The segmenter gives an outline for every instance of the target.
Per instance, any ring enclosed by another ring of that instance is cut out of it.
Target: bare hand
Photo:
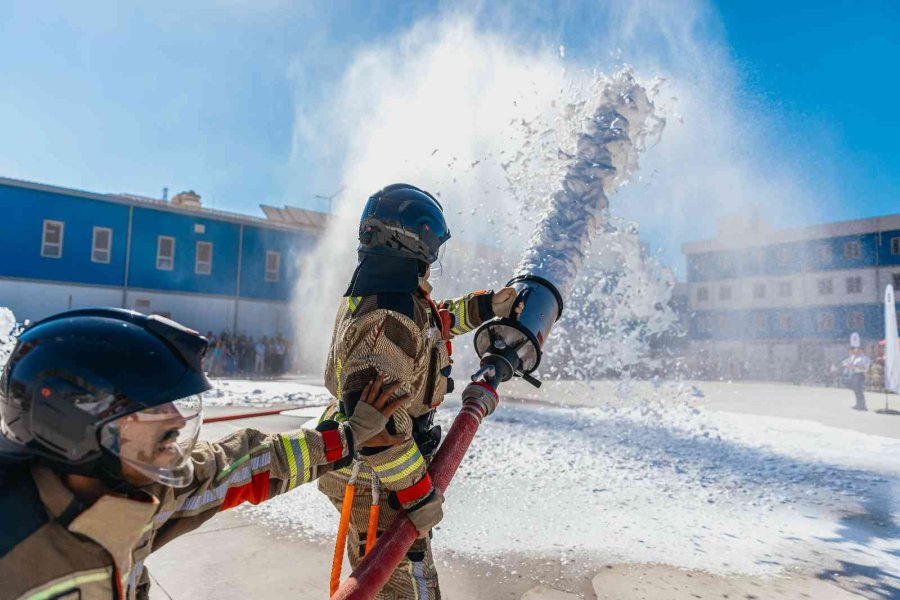
[[[371,405],[388,419],[410,398],[410,394],[403,394],[397,398],[393,398],[394,393],[398,390],[401,385],[399,381],[385,386],[383,385],[384,375],[380,373],[377,377],[366,385],[361,395],[360,401]],[[399,445],[408,439],[408,435],[392,435],[385,430],[362,443],[362,447],[371,447]]]

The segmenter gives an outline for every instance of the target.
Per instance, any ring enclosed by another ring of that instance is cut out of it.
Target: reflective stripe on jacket
[[[56,472],[37,464],[0,465],[0,479],[4,484],[4,492],[23,499],[25,505],[0,516],[0,600],[24,599],[31,600],[74,598],[82,600],[135,599],[148,593],[139,583],[147,580],[142,564],[148,555],[176,537],[193,530],[219,512],[246,502],[257,504],[314,479],[332,468],[325,459],[325,446],[320,432],[304,429],[270,435],[244,428],[214,443],[200,442],[193,452],[195,478],[188,487],[176,489],[156,484],[144,488],[133,498],[105,495],[84,510],[72,511],[79,503]],[[344,457],[350,453],[344,426],[338,426]],[[35,504],[43,504],[43,510],[35,510]]]

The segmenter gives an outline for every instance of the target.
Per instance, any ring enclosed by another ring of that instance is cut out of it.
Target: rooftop
[[[750,218],[736,217],[722,221],[719,225],[718,238],[682,243],[682,253],[687,254],[759,246],[766,246],[811,240],[900,230],[900,213],[884,216],[817,224],[796,228],[776,229],[770,224],[755,217]]]
[[[260,205],[265,218],[208,208],[202,206],[178,205],[166,200],[125,193],[109,193],[105,194],[4,177],[0,177],[0,185],[20,188],[135,206],[144,206],[167,211],[193,215],[242,224],[248,224],[284,230],[315,232],[322,232],[332,215],[291,206],[282,208]]]

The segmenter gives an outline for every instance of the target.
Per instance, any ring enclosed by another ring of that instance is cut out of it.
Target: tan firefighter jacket
[[[0,466],[0,488],[13,508],[0,501],[0,506],[21,514],[0,516],[0,600],[86,600],[131,599],[145,597],[149,590],[140,584],[145,557],[169,541],[193,530],[220,511],[248,502],[257,504],[314,479],[332,468],[325,456],[349,456],[347,428],[341,424],[333,429],[339,434],[340,448],[334,447],[339,437],[310,429],[268,435],[251,429],[240,430],[214,443],[199,442],[193,453],[195,473],[191,486],[177,489],[155,484],[141,490],[136,498],[106,495],[84,509],[54,471],[29,461]]]
[[[323,419],[343,420],[347,417],[341,412],[342,402],[359,395],[367,383],[380,373],[384,374],[386,382],[402,382],[398,393],[408,393],[412,396],[393,416],[387,428],[396,434],[411,434],[414,420],[427,414],[439,405],[447,392],[451,361],[448,343],[442,334],[440,318],[434,309],[450,314],[449,335],[458,335],[471,331],[493,317],[492,292],[474,292],[460,298],[432,304],[428,297],[431,287],[420,279],[420,289],[412,294],[384,294],[344,297],[338,310],[331,347],[327,358],[325,382],[334,399],[323,415]],[[365,452],[373,449],[364,448],[364,459],[375,472],[384,488],[394,492],[409,488],[420,481],[426,472],[426,461],[413,439],[401,444],[384,448],[374,454]],[[330,497],[340,498],[351,471],[346,466],[319,480],[319,488]],[[369,480],[370,476],[364,468],[359,474],[360,479]]]

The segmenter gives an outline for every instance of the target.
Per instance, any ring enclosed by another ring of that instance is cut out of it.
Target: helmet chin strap
[[[77,475],[88,477],[100,480],[107,489],[118,494],[131,495],[137,492],[140,488],[127,482],[122,475],[121,460],[117,457],[104,449],[98,457],[88,462],[81,464],[70,464],[44,457],[38,457],[39,461],[45,464],[58,473]]]

